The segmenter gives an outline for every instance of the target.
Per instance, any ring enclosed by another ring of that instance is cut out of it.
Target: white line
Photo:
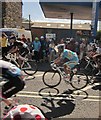
[[[41,96],[29,95],[23,95],[17,94],[17,96],[22,97],[35,98],[44,98]],[[57,97],[51,97],[55,100],[62,100],[60,99],[69,100],[77,100],[75,99],[69,98]],[[97,102],[101,101],[101,99],[85,99],[81,101],[95,101],[93,102],[99,101]]]
[[[100,83],[95,83],[94,85],[90,85],[80,90],[79,90],[78,90],[74,92],[75,94],[79,92],[78,91],[80,92],[78,93],[80,93],[89,89],[90,89],[96,85],[100,85]]]

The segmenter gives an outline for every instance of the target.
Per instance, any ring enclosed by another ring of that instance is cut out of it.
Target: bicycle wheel
[[[55,87],[59,85],[61,81],[61,76],[59,72],[57,71],[46,71],[43,75],[42,80],[43,78],[43,83],[47,86],[53,88],[51,87]]]
[[[22,69],[27,75],[34,75],[37,71],[38,68],[36,63],[33,61],[34,62],[29,62],[25,61],[23,66]]]
[[[71,76],[70,81],[71,86],[76,89],[79,90],[87,86],[88,82],[88,78],[86,74],[80,71],[76,73]]]

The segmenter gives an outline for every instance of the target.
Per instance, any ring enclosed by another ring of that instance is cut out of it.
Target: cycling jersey
[[[75,52],[65,49],[64,50],[62,54],[62,58],[65,59],[66,58],[70,61],[76,61],[74,60],[79,61],[77,54]]]
[[[76,53],[67,49],[64,49],[64,50],[61,56],[62,59],[67,59],[67,61],[63,64],[66,65],[72,69],[75,65],[77,65],[79,61],[78,57]]]
[[[9,49],[15,48],[14,49],[17,47],[20,55],[23,57],[25,57],[25,54],[26,56],[29,52],[28,45],[25,43],[21,41],[16,40],[13,44],[13,45],[10,46]]]
[[[45,115],[41,109],[33,105],[24,104],[22,105],[14,106],[7,114],[3,119],[4,120],[48,120],[45,116]]]
[[[3,60],[0,60],[0,66],[1,70],[0,68],[1,71],[0,72],[3,78],[6,78],[7,82],[4,84],[3,84],[1,92],[2,94],[2,98],[8,98],[20,91],[24,88],[25,84],[25,83],[21,77],[20,78],[21,74],[21,70],[17,67],[11,63]]]
[[[0,68],[2,68],[2,72],[1,70],[2,73],[0,73],[4,75],[11,74],[13,76],[20,76],[21,75],[21,71],[18,67],[11,63],[3,60],[0,60]]]

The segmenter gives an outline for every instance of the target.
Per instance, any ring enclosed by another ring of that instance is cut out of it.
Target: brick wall
[[[12,28],[17,27],[22,27],[22,2],[3,2],[2,5],[2,19],[3,17],[2,21],[3,23],[2,27],[6,27],[10,28],[14,27]]]

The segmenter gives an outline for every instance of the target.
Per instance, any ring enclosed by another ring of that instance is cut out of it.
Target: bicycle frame
[[[20,67],[19,63],[15,60],[18,59],[16,53],[13,54],[9,53],[8,56],[9,56],[9,60],[10,62],[14,62],[17,66],[18,68],[19,66],[22,70],[26,69],[30,69],[31,67],[29,63],[27,61],[26,56],[23,60],[22,57],[19,56],[19,59],[20,57],[22,61],[23,61]],[[28,67],[24,68],[24,63],[26,62]]]
[[[65,71],[63,70],[64,71],[60,70],[65,68],[59,66],[59,67],[54,63],[52,63],[51,66],[54,71],[58,70],[57,71],[61,74],[59,75],[63,76],[67,73],[63,72]]]
[[[97,69],[95,65],[94,65],[90,59],[91,58],[86,57],[87,64],[84,68],[86,71],[89,65],[92,67],[92,71],[95,71],[93,70]]]

